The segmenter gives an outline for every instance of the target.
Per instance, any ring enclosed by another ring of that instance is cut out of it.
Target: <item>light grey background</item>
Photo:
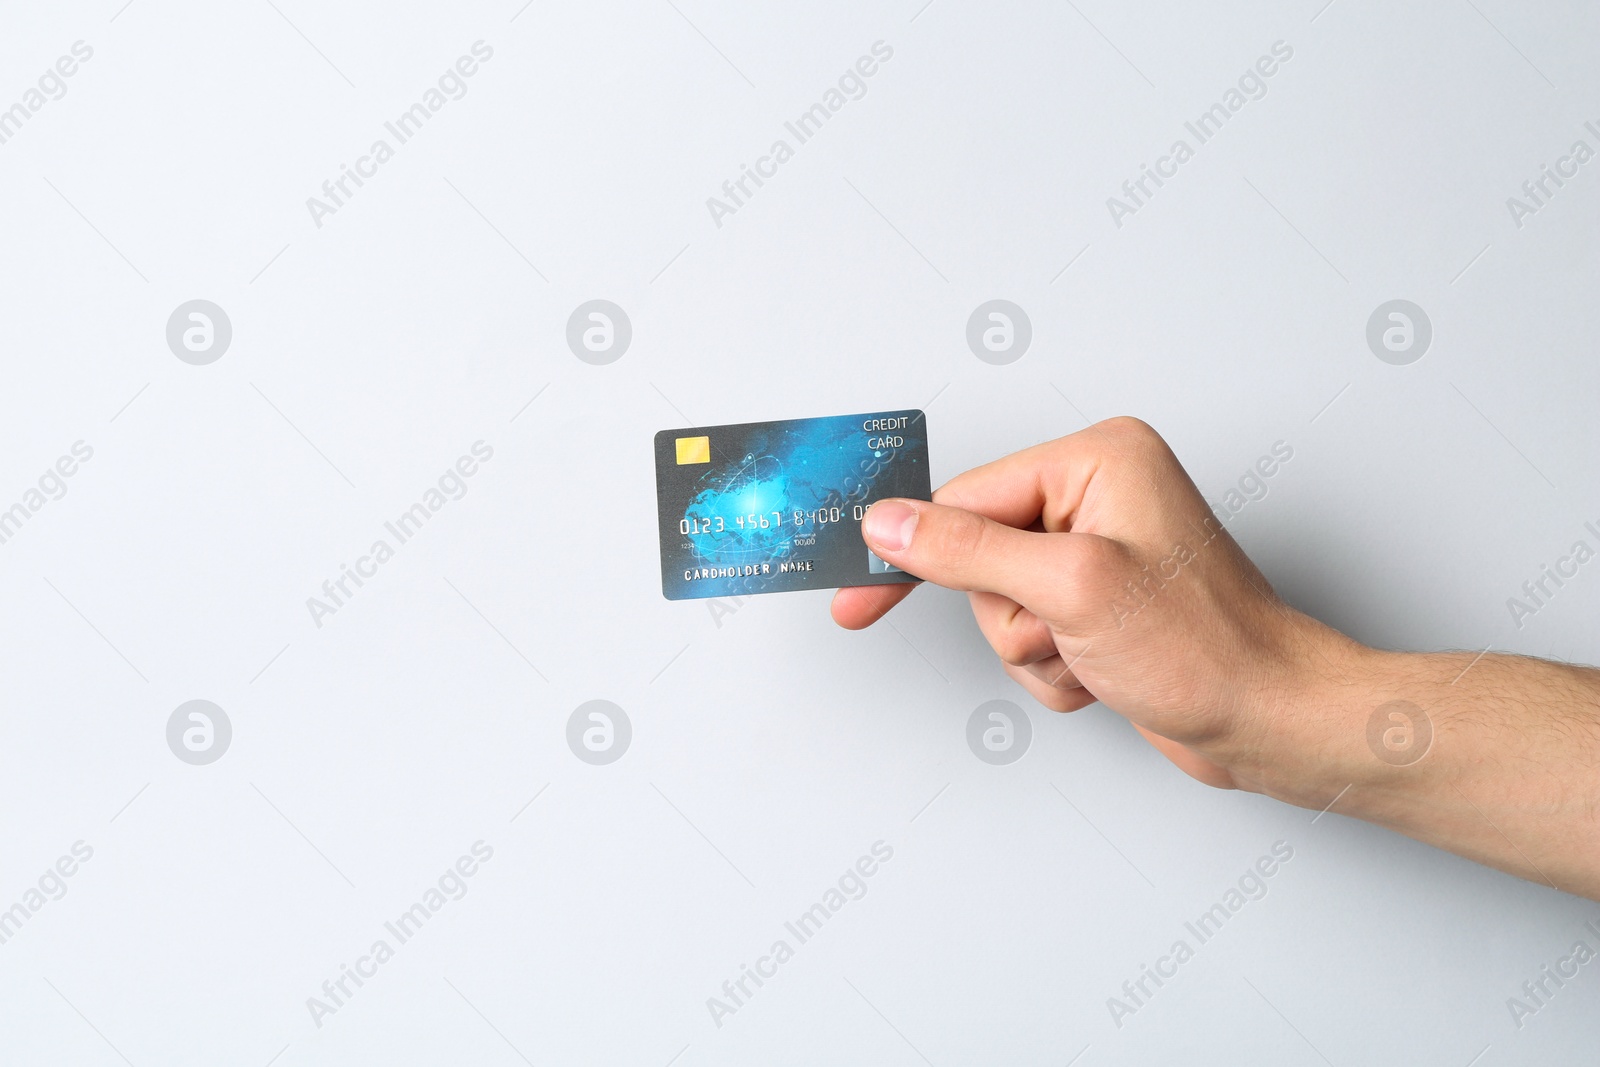
[[[926,588],[870,633],[835,630],[824,593],[759,597],[726,614],[660,597],[650,440],[663,427],[926,405],[936,482],[1005,452],[1128,412],[1160,427],[1213,501],[1281,440],[1295,455],[1229,525],[1289,600],[1372,643],[1596,658],[1597,563],[1518,629],[1505,602],[1600,519],[1595,411],[1600,160],[1517,226],[1505,202],[1600,122],[1600,16],[1590,4],[1469,0],[1198,4],[549,2],[428,5],[113,1],[6,6],[0,25],[0,108],[16,102],[80,39],[94,56],[0,148],[0,509],[14,505],[80,439],[94,456],[0,548],[4,711],[0,758],[0,909],[13,905],[80,839],[94,854],[0,949],[0,1061],[10,1064],[1018,1063],[1531,1064],[1591,1061],[1600,1033],[1600,963],[1589,965],[1519,1030],[1505,1001],[1580,939],[1600,908],[1344,819],[1196,786],[1100,706],[1062,717],[1031,707],[1032,746],[1019,762],[992,767],[967,748],[967,717],[986,700],[1029,701],[996,666],[958,595]],[[1294,56],[1145,206],[1116,226],[1105,203],[1280,40]],[[1146,1006],[1117,1026],[1106,1004],[1280,840],[1295,856]],[[494,57],[320,229],[305,205],[479,39]],[[315,1024],[306,1003],[480,839],[494,858],[336,1013]],[[480,439],[494,456],[345,606],[316,626],[306,604]],[[894,856],[757,994],[718,1027],[707,1003],[880,839]],[[706,204],[880,40],[894,57],[720,227]],[[1367,316],[1391,298],[1425,308],[1435,333],[1424,359],[1393,367],[1366,348]],[[624,307],[634,339],[617,362],[590,366],[566,348],[567,316],[591,298]],[[988,299],[1013,300],[1032,321],[1030,351],[998,367],[967,350],[967,316]],[[166,346],[167,317],[192,298],[226,309],[232,346],[210,366],[182,363]],[[565,742],[573,709],[602,698],[626,710],[632,746],[609,766],[581,762]],[[167,717],[196,698],[225,709],[233,741],[215,763],[191,766],[167,748]]]

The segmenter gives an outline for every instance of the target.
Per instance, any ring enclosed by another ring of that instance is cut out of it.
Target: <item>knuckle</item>
[[[957,510],[949,513],[948,521],[942,524],[936,549],[946,564],[960,572],[966,572],[981,555],[987,537],[985,520],[976,514]]]
[[[1034,661],[1033,644],[1029,636],[1015,627],[1005,627],[992,637],[990,643],[997,655],[1004,663],[1016,667],[1022,667]]]
[[[1062,664],[1058,669],[1046,674],[1045,679],[1053,688],[1072,695],[1083,687],[1069,666]]]
[[[932,502],[949,507],[971,510],[972,500],[970,495],[966,490],[959,476],[933,490],[931,497]]]
[[[1071,712],[1082,706],[1081,694],[1052,688],[1044,684],[1025,668],[1007,665],[1004,670],[1040,704],[1050,710],[1057,712]]]
[[[1099,424],[1105,440],[1111,447],[1113,457],[1143,468],[1152,469],[1161,467],[1172,458],[1172,452],[1162,436],[1151,426],[1138,418],[1130,416],[1119,416]]]
[[[1141,419],[1131,416],[1118,416],[1103,421],[1099,424],[1102,431],[1112,438],[1129,445],[1146,445],[1162,442],[1161,438],[1155,429]]]
[[[1113,542],[1102,538],[1081,538],[1065,543],[1056,560],[1054,579],[1070,598],[1076,599],[1104,582],[1107,576],[1114,572],[1113,559],[1116,547]]]
[[[1078,696],[1074,693],[1063,691],[1057,691],[1044,705],[1056,713],[1069,713],[1076,710],[1081,706]]]

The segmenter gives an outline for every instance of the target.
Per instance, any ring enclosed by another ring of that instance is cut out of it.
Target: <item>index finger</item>
[[[831,613],[835,622],[843,628],[854,630],[866,628],[877,621],[915,589],[919,583],[904,583],[840,588],[836,591],[831,604]]]

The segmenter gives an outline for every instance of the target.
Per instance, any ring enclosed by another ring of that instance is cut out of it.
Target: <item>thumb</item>
[[[863,540],[876,555],[913,575],[955,590],[996,592],[1020,603],[1033,602],[1060,568],[1063,543],[1074,535],[1030,532],[999,523],[974,512],[924,501],[893,498],[873,503],[862,518]]]

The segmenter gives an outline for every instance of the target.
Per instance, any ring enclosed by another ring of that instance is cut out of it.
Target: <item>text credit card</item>
[[[885,497],[931,498],[926,421],[922,410],[907,410],[659,431],[655,448],[663,593],[669,600],[732,596],[803,589],[913,582],[919,580],[870,553],[861,536],[861,519],[866,506]]]

